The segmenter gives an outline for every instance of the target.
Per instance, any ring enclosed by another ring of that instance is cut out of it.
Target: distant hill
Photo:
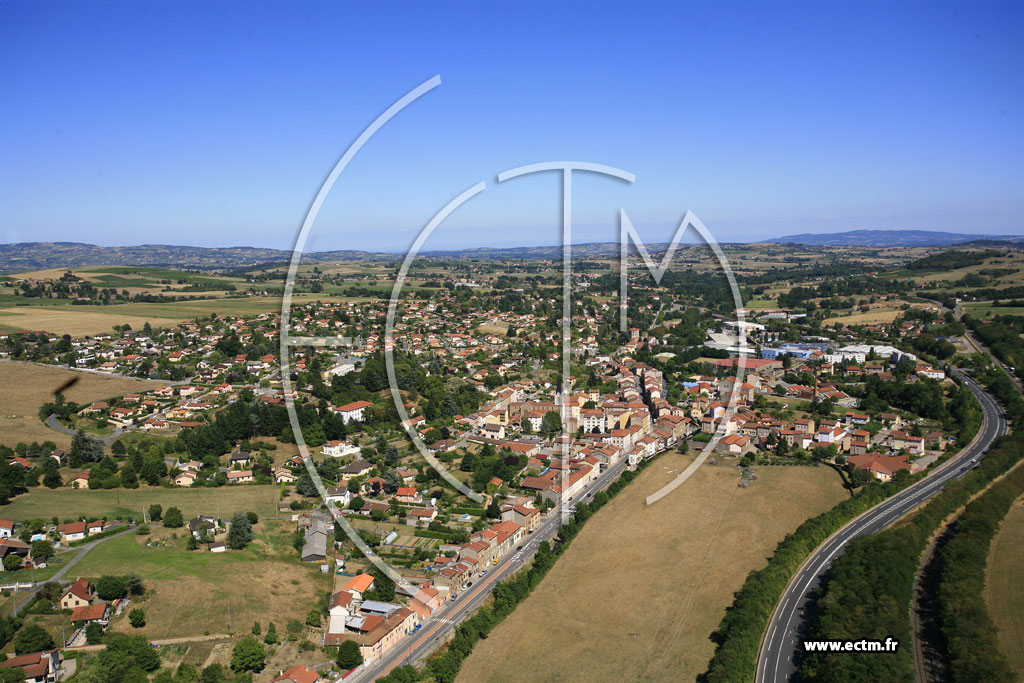
[[[800,244],[814,246],[855,246],[878,247],[894,246],[903,247],[916,247],[929,246],[938,247],[977,242],[1001,244],[1017,242],[1024,242],[1024,236],[978,235],[967,235],[955,233],[919,230],[854,230],[837,233],[808,233],[786,236],[762,241],[767,243]]]
[[[75,242],[30,242],[24,243],[0,244],[0,270],[6,272],[105,265],[166,266],[182,269],[222,271],[286,265],[291,260],[292,252],[288,250],[241,246],[213,248],[166,245],[150,245],[107,247]],[[802,234],[763,240],[759,243],[807,245],[813,247],[848,246],[880,247],[891,246],[915,247],[920,246],[944,247],[955,245],[978,247],[1007,247],[1024,248],[1024,236],[969,235],[919,230],[857,230],[830,234]],[[419,256],[428,258],[554,260],[562,258],[561,245],[498,248],[484,247],[453,250],[422,251]],[[338,250],[303,253],[303,263],[373,260],[397,260],[404,257],[403,253],[377,251]],[[620,246],[616,241],[573,244],[572,252],[575,257],[618,258]],[[670,243],[660,242],[645,245],[652,255],[665,251]],[[636,253],[635,245],[630,243],[630,252]],[[682,245],[692,247],[693,242]]]
[[[119,247],[105,247],[75,242],[31,242],[25,243],[0,244],[0,271],[24,271],[57,268],[78,268],[101,265],[170,266],[181,269],[206,270],[234,270],[266,265],[280,266],[289,263],[292,257],[292,251],[254,247],[234,247],[212,248],[165,245],[146,245]],[[561,245],[545,246],[422,251],[420,257],[467,259],[561,259]],[[368,260],[394,260],[404,258],[404,253],[338,250],[303,253],[302,263],[315,263]],[[573,254],[578,257],[619,256],[619,243],[573,244]],[[652,254],[664,250],[668,243],[647,244]]]
[[[99,265],[166,266],[186,269],[207,270],[237,269],[273,262],[278,264],[290,261],[293,252],[285,250],[251,247],[233,247],[211,248],[165,245],[146,245],[119,247],[103,247],[89,244],[69,242],[30,242],[24,243],[0,244],[0,270],[17,271],[57,268],[76,268]],[[349,250],[303,254],[303,262],[317,262],[372,259],[395,257],[388,254]]]

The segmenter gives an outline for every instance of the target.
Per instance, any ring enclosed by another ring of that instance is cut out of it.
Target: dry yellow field
[[[986,573],[985,599],[990,613],[998,629],[998,640],[1002,651],[1020,677],[1024,672],[1024,592],[1020,591],[1019,578],[1024,568],[1024,496],[1016,501],[1003,521],[990,549]]]
[[[738,470],[732,465],[704,466],[668,498],[647,508],[643,500],[679,473],[692,457],[667,453],[587,522],[586,526],[534,592],[472,652],[461,670],[459,682],[496,681],[692,681],[704,671],[715,647],[709,638],[749,571],[762,567],[778,542],[808,517],[824,511],[847,496],[835,472],[826,467],[757,467],[758,482],[740,490]]]
[[[146,322],[158,327],[174,326],[184,319],[156,318],[108,312],[99,312],[92,306],[32,306],[24,307],[0,309],[0,323],[8,329],[31,331],[46,331],[61,335],[68,334],[75,336],[89,335],[105,332],[110,333],[114,325],[130,324],[133,329],[141,329]]]
[[[146,391],[164,383],[138,379],[127,379],[34,364],[2,360],[0,364],[0,443],[13,447],[19,442],[25,442],[49,440],[64,448],[70,447],[70,437],[49,428],[38,419],[38,409],[43,403],[54,400],[53,391],[72,378],[78,378],[79,382],[64,393],[66,398],[77,403],[85,403],[134,392]]]

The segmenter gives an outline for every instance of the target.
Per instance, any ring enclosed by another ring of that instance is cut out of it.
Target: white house
[[[365,408],[372,406],[372,403],[365,401],[355,401],[333,409],[336,413],[340,414],[345,424],[355,421],[365,421],[364,412]]]

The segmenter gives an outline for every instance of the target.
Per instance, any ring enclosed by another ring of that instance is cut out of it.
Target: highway
[[[507,578],[530,561],[535,553],[540,542],[553,539],[563,521],[575,512],[574,503],[590,501],[593,494],[608,487],[625,469],[627,462],[623,459],[598,476],[575,501],[569,501],[569,507],[563,506],[561,510],[553,509],[544,516],[532,533],[524,537],[515,552],[507,554],[495,565],[488,569],[487,575],[473,580],[473,586],[463,590],[456,599],[448,601],[424,622],[420,629],[402,641],[380,659],[368,665],[361,667],[344,679],[346,683],[362,683],[371,681],[386,674],[396,667],[421,661],[444,642],[458,624],[484,603],[497,582]]]
[[[761,645],[755,683],[797,680],[797,661],[802,649],[802,635],[806,610],[810,605],[812,592],[818,588],[822,578],[834,559],[842,553],[848,542],[859,535],[876,533],[892,524],[942,490],[947,482],[966,474],[962,467],[970,467],[970,461],[982,457],[995,439],[1007,432],[1007,423],[1001,406],[974,380],[954,369],[950,372],[966,383],[978,399],[983,411],[983,423],[972,443],[922,480],[875,506],[847,524],[824,543],[810,556],[789,583],[769,623]],[[912,643],[901,643],[901,647],[912,647]]]

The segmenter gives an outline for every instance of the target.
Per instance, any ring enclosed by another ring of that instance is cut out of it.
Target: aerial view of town
[[[1024,268],[1024,92],[1019,73],[1024,12],[1019,4],[696,6],[348,6],[325,3],[90,3],[0,2],[3,107],[0,181],[0,683],[326,683],[680,681],[1022,682],[1024,674]]]

